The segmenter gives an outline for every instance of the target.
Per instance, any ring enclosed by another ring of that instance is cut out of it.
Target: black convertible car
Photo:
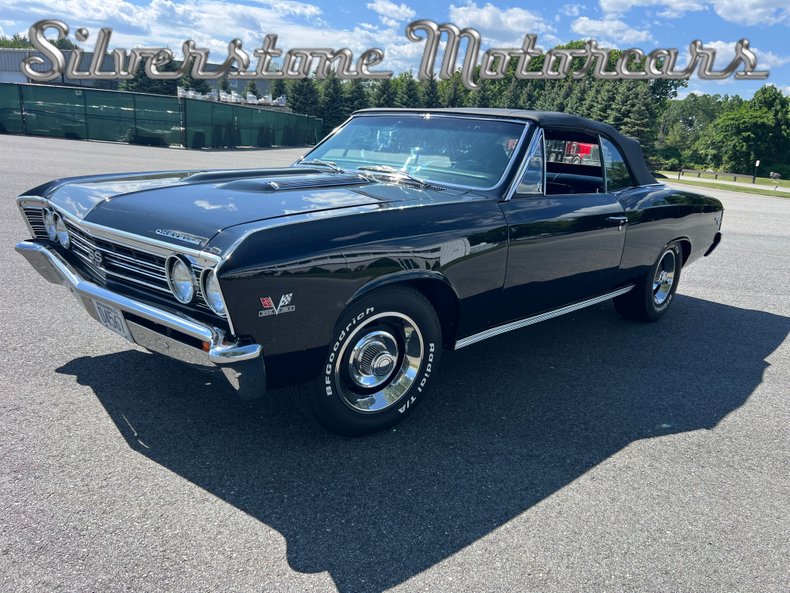
[[[259,397],[272,387],[294,385],[325,427],[344,434],[363,434],[389,427],[414,409],[438,370],[442,349],[456,349],[612,298],[618,311],[631,318],[653,321],[663,316],[672,303],[683,266],[711,253],[720,241],[723,208],[717,200],[658,184],[646,167],[638,144],[609,126],[565,114],[486,109],[376,110],[359,111],[291,167],[279,169],[156,172],[79,177],[48,182],[17,198],[32,237],[15,247],[46,280],[67,286],[97,322],[151,351],[222,371],[242,397]]]

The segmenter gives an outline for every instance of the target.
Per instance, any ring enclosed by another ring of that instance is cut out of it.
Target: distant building
[[[34,49],[0,48],[0,82],[30,83],[35,82],[23,74],[21,67],[22,61],[30,56],[38,56],[46,59],[42,53]],[[46,84],[73,86],[82,86],[103,89],[118,90],[120,81],[112,80],[74,80],[64,75],[59,78],[48,82]],[[87,70],[93,57],[93,52],[85,52],[82,57],[79,68],[83,71]],[[236,80],[228,81],[231,90],[241,94],[247,82]],[[261,95],[270,94],[270,81],[258,80],[256,85]],[[109,54],[104,57],[100,70],[111,71],[114,67],[113,57]],[[220,79],[206,81],[209,86],[219,91]],[[46,71],[51,67],[46,63],[32,68],[37,71]],[[72,50],[62,50],[67,64],[71,58]],[[218,68],[218,64],[206,64],[206,70],[213,71]]]

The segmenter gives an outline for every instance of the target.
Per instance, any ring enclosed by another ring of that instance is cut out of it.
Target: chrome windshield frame
[[[462,190],[489,192],[501,187],[516,165],[517,157],[530,131],[536,124],[532,120],[509,117],[488,117],[469,114],[449,113],[440,113],[429,111],[407,111],[403,112],[391,111],[383,111],[379,113],[373,112],[359,113],[350,117],[319,142],[307,153],[298,159],[292,166],[297,166],[310,155],[342,130],[355,118],[389,116],[423,118],[428,116],[432,119],[464,119],[482,121],[492,121],[513,123],[523,126],[522,132],[505,169],[500,177],[494,185],[485,187],[420,179],[430,185]],[[363,174],[371,172],[342,168],[347,172],[351,172]]]

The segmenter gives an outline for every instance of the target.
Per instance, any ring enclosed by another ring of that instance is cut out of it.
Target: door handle
[[[618,230],[622,230],[627,223],[629,219],[625,216],[612,216],[607,218],[607,221],[618,224]]]

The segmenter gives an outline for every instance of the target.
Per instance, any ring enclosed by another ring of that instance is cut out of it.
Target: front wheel
[[[633,290],[613,300],[617,311],[627,318],[645,321],[657,321],[664,315],[671,305],[679,283],[683,260],[682,248],[678,242],[672,242],[664,248],[653,266],[640,283],[635,286]]]
[[[421,293],[405,287],[395,287],[374,292],[352,303],[341,316],[334,330],[325,364],[317,383],[306,385],[301,397],[306,397],[318,421],[332,432],[351,436],[372,433],[392,426],[410,413],[422,399],[429,381],[436,372],[441,350],[441,327],[433,307]]]

